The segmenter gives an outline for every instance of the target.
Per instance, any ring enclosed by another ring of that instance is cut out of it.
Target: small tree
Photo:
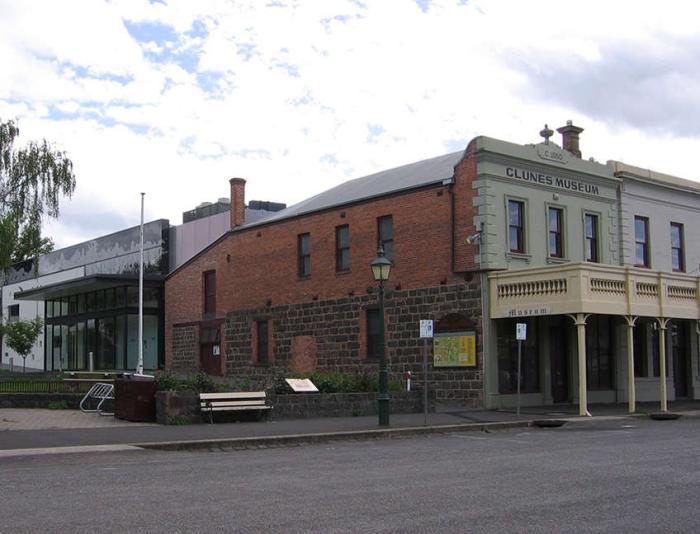
[[[8,323],[4,325],[0,325],[0,334],[7,337],[7,345],[16,352],[23,358],[23,374],[26,370],[26,358],[31,351],[42,329],[42,321],[38,316],[33,320],[29,321],[21,320]]]

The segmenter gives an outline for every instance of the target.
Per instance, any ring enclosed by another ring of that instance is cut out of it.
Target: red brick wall
[[[473,205],[474,192],[472,188],[473,182],[476,178],[476,157],[473,151],[475,144],[473,140],[468,147],[465,156],[455,169],[455,184],[454,188],[455,204],[455,268],[457,272],[477,269],[479,265],[474,261],[479,249],[477,245],[465,245],[465,239],[477,231],[473,223],[476,210]]]
[[[464,275],[458,272],[473,268],[476,248],[464,246],[464,238],[474,232],[471,182],[476,170],[474,158],[470,155],[457,167],[455,187],[440,185],[296,218],[269,225],[234,232],[186,265],[166,281],[165,329],[166,367],[172,359],[173,325],[201,320],[203,313],[203,271],[216,269],[217,307],[216,316],[222,318],[229,312],[336,298],[353,294],[366,294],[367,288],[375,285],[369,264],[376,255],[377,241],[377,217],[393,215],[394,265],[387,288],[406,289],[464,283]],[[335,226],[349,224],[351,265],[350,272],[335,273]],[[301,280],[297,276],[297,234],[309,233],[311,237],[311,277]],[[452,231],[452,194],[454,198],[455,243],[453,252]]]

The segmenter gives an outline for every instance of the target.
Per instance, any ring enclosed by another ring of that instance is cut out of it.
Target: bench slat
[[[237,407],[233,406],[229,407],[222,407],[212,406],[211,408],[207,408],[207,411],[218,411],[241,410],[265,410],[272,408],[269,406],[247,406]]]
[[[265,399],[267,394],[263,391],[259,392],[242,392],[220,393],[200,393],[200,400],[229,399],[260,398]]]
[[[265,401],[253,400],[248,401],[244,400],[245,401],[203,401],[201,404],[202,407],[215,406],[252,406],[265,405]]]

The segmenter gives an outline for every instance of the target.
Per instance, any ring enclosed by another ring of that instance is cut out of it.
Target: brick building
[[[135,370],[138,348],[140,228],[136,226],[45,254],[12,267],[0,286],[0,311],[10,321],[43,318],[43,330],[26,361],[26,367],[34,370],[57,371],[62,370],[81,371],[89,369],[91,357],[94,369],[104,371]],[[214,203],[206,202],[183,214],[183,224],[173,226],[164,218],[144,224],[144,294],[143,351],[145,368],[151,370],[164,367],[163,283],[165,275],[182,264],[228,230],[231,210],[229,199],[223,198]],[[285,207],[274,203],[252,202],[245,214],[250,222]],[[7,344],[6,340],[1,340],[0,366],[22,365],[23,361]]]
[[[481,288],[473,253],[461,244],[474,231],[472,193],[473,159],[458,152],[353,180],[257,222],[246,224],[239,215],[244,205],[244,179],[231,179],[232,230],[175,272],[166,280],[166,366],[177,371],[201,367],[209,372],[234,377],[256,377],[269,384],[271,378],[316,368],[374,372],[377,364],[374,339],[377,322],[377,297],[370,267],[379,239],[394,263],[386,297],[387,346],[391,374],[397,377],[409,370],[419,373],[422,363],[418,326],[419,319],[435,319],[437,332],[458,329],[473,331],[480,340]],[[483,392],[480,341],[476,366],[446,368],[430,374],[441,398],[457,399],[471,405],[481,405]]]
[[[696,265],[700,263],[700,244],[694,229],[700,227],[700,188],[693,182],[613,162],[603,164],[581,158],[579,135],[583,130],[569,123],[561,128],[562,148],[550,140],[551,129],[542,130],[543,143],[519,145],[485,137],[474,138],[464,150],[353,180],[257,221],[244,220],[245,179],[231,179],[231,230],[168,276],[165,285],[166,367],[179,371],[202,369],[210,373],[269,385],[275,377],[293,375],[314,368],[375,372],[376,366],[377,295],[369,266],[380,241],[393,263],[386,299],[387,356],[390,374],[397,378],[410,369],[420,381],[422,364],[419,319],[434,319],[436,337],[430,359],[429,382],[438,400],[469,406],[503,407],[515,404],[517,358],[515,322],[527,323],[528,339],[523,343],[522,402],[535,405],[575,401],[585,414],[588,402],[630,402],[663,398],[700,397],[697,331],[700,306]]]

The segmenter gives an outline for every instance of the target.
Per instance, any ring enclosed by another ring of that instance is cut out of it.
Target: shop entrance
[[[675,321],[670,324],[671,343],[675,394],[676,398],[684,398],[688,396],[688,360],[689,332],[687,321]]]
[[[553,316],[549,318],[549,344],[551,379],[551,390],[553,402],[558,403],[569,401],[568,372],[568,355],[567,332],[567,325],[566,318],[562,316]]]

